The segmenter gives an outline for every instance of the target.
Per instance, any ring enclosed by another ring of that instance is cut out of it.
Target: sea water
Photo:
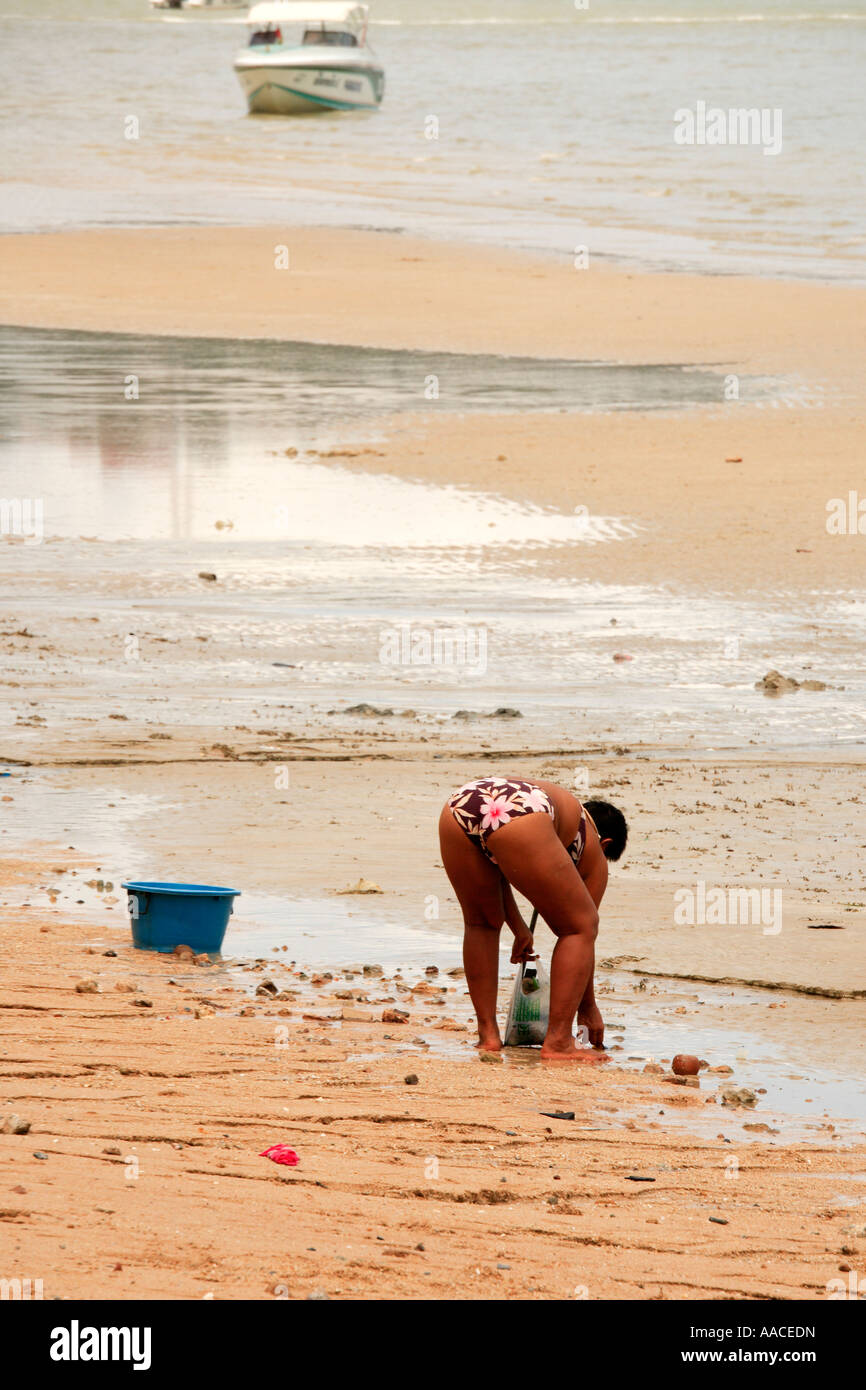
[[[248,116],[231,61],[245,41],[244,12],[157,12],[140,0],[0,0],[0,148],[6,229],[201,223],[326,224],[371,227],[541,249],[569,258],[581,247],[593,258],[655,266],[863,281],[866,253],[863,228],[866,40],[865,0],[536,0],[376,0],[372,7],[372,43],[388,74],[385,101],[377,113],[328,113],[300,120]],[[744,144],[679,143],[676,131],[700,109],[753,112],[780,137]]]

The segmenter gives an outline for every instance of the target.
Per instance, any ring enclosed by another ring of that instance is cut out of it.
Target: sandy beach
[[[333,978],[311,977],[279,955],[235,972],[133,953],[114,913],[91,918],[90,932],[56,912],[5,910],[8,967],[3,1011],[4,1105],[32,1123],[28,1135],[3,1135],[2,1220],[16,1267],[47,1271],[45,1298],[454,1298],[587,1299],[820,1299],[863,1243],[856,1205],[865,1149],[836,1144],[826,1121],[807,1142],[768,1144],[779,1129],[762,1112],[720,1107],[717,1096],[734,1077],[704,1073],[699,1090],[684,1089],[618,1066],[564,1068],[511,1058],[485,1066],[471,1050],[463,991],[448,974],[335,972]],[[96,870],[79,857],[54,850],[48,863],[6,860],[3,885]],[[301,1159],[296,1168],[280,1168],[258,1154],[273,1142],[290,1142]],[[409,1016],[399,1025],[381,1023],[383,1010],[397,1006]],[[266,979],[280,986],[280,999],[253,992]]]
[[[308,449],[310,464],[351,476],[484,491],[526,508],[627,518],[629,535],[607,545],[481,547],[472,564],[520,584],[658,586],[681,605],[754,603],[755,621],[801,621],[799,677],[826,685],[769,698],[753,685],[780,661],[781,638],[742,628],[746,658],[725,706],[727,745],[665,715],[665,674],[677,647],[629,618],[606,638],[580,696],[564,691],[562,708],[490,719],[497,707],[519,705],[505,678],[447,694],[407,686],[385,711],[360,624],[346,629],[356,674],[307,688],[304,663],[327,665],[331,628],[249,657],[262,582],[244,567],[244,529],[149,556],[136,541],[75,530],[25,550],[18,535],[3,540],[3,682],[13,715],[0,730],[4,801],[3,1112],[22,1116],[30,1132],[0,1135],[2,1221],[20,1269],[51,1271],[46,1298],[458,1298],[817,1299],[862,1253],[862,1025],[866,980],[862,886],[862,712],[843,668],[856,667],[856,626],[821,619],[826,596],[862,603],[861,539],[828,534],[825,503],[857,486],[862,430],[863,290],[745,279],[575,270],[549,259],[352,231],[197,228],[5,237],[0,245],[4,323],[43,329],[344,344],[419,352],[419,407],[377,420],[370,439]],[[565,1070],[515,1056],[485,1065],[475,1053],[459,959],[459,921],[434,838],[439,807],[456,784],[494,768],[572,784],[577,769],[627,811],[633,843],[612,876],[598,943],[600,993],[613,1041],[607,1064]],[[655,413],[438,412],[422,401],[425,350],[696,366],[791,380],[791,401],[773,408],[737,402]],[[186,879],[195,868],[242,889],[223,962],[201,967],[132,951],[121,878]],[[677,925],[674,894],[698,883],[778,888],[785,913],[781,927]],[[600,699],[624,660],[651,671],[659,708],[629,743]],[[696,1089],[672,1084],[651,1068],[671,1062],[665,1036],[708,1061]],[[833,698],[846,738],[808,737]],[[291,1143],[302,1161],[289,1170],[258,1156],[272,1142]],[[314,908],[335,921],[328,953],[302,920]],[[367,898],[334,896],[363,875],[384,890]],[[726,1086],[750,1088],[755,1109],[721,1104]],[[122,649],[132,629],[146,658],[134,673]],[[215,693],[206,710],[194,706],[190,678]],[[568,639],[579,647],[585,611],[574,607]],[[290,271],[273,269],[274,246],[289,244]],[[718,650],[740,630],[723,617]],[[388,1008],[405,1009],[407,1023],[382,1023]],[[283,997],[254,993],[268,977]],[[798,716],[796,747],[782,720]]]
[[[840,388],[857,381],[864,350],[866,289],[739,277],[621,271],[604,264],[577,269],[568,258],[424,240],[409,235],[334,228],[278,226],[121,229],[5,236],[0,270],[4,323],[94,331],[287,340],[425,350],[496,353],[648,363],[672,361],[773,371],[807,369]]]

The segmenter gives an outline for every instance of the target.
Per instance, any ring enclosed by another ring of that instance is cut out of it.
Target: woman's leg
[[[499,969],[499,940],[505,913],[502,897],[502,877],[498,870],[469,839],[457,823],[450,809],[447,805],[440,816],[439,830],[443,867],[455,891],[463,913],[464,923],[463,958],[468,988],[477,1017],[480,1049],[490,1051],[501,1050],[502,1043],[496,1015]]]
[[[594,945],[598,924],[597,910],[569,855],[556,834],[552,820],[546,815],[538,813],[516,818],[488,836],[488,844],[505,878],[537,908],[541,916],[558,938],[551,961],[551,993],[548,1031],[541,1052],[542,1057],[575,1060],[598,1060],[598,1055],[575,1047],[572,1032],[573,1021],[594,969]]]

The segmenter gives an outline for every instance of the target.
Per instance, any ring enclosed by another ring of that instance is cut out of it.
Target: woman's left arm
[[[533,959],[535,954],[533,936],[523,918],[513,896],[511,886],[503,875],[502,895],[505,920],[515,939],[511,957],[512,964]]]

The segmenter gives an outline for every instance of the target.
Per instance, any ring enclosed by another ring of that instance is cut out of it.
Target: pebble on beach
[[[689,1054],[678,1054],[672,1059],[671,1068],[676,1075],[683,1076],[696,1076],[700,1070],[700,1059],[696,1056]]]
[[[24,1135],[28,1133],[31,1127],[31,1122],[23,1120],[16,1114],[11,1114],[4,1117],[0,1125],[0,1133],[15,1135]]]
[[[337,891],[337,895],[349,895],[380,894],[384,890],[375,882],[362,876],[355,883]]]
[[[735,1108],[740,1106],[751,1109],[755,1107],[757,1103],[756,1093],[744,1087],[739,1089],[731,1088],[726,1088],[720,1091],[719,1098],[722,1105]]]

